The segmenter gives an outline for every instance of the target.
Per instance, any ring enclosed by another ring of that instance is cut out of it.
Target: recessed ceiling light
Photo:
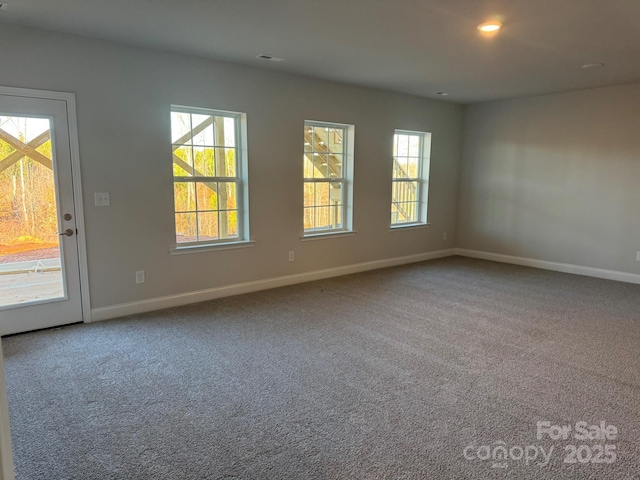
[[[483,32],[488,33],[496,32],[501,29],[502,25],[502,23],[498,21],[491,21],[478,25],[478,29]]]
[[[582,68],[585,69],[596,68],[603,67],[604,65],[604,63],[588,63],[590,64],[586,64],[582,65]]]
[[[256,58],[269,61],[276,62],[281,62],[285,60],[284,58],[276,57],[271,55],[265,54],[261,54],[256,57]]]
[[[436,92],[436,95],[443,96],[447,96],[450,94],[446,92]]]

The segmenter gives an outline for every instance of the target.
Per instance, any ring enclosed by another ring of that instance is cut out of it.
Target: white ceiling
[[[0,11],[0,21],[38,27],[132,44],[180,52],[338,81],[430,97],[440,90],[450,93],[446,100],[466,103],[635,82],[640,81],[640,0],[173,0],[7,0],[8,8]],[[504,29],[494,38],[483,38],[475,26],[493,17],[504,21]],[[265,62],[254,57],[263,53],[285,58],[283,63]],[[603,68],[583,69],[582,64],[600,62],[607,64]]]

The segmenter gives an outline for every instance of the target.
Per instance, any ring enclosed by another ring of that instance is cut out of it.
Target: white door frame
[[[8,403],[6,393],[5,379],[1,343],[0,341],[0,480],[15,480],[13,460],[12,456],[11,437],[8,410]]]
[[[73,199],[77,231],[77,240],[81,294],[82,316],[83,322],[87,323],[91,322],[91,316],[88,267],[82,195],[79,149],[78,139],[75,94],[71,93],[8,87],[0,86],[0,95],[64,101],[66,105],[70,146],[73,189]]]
[[[77,231],[77,240],[81,294],[81,301],[83,322],[91,322],[91,317],[88,268],[81,182],[75,94],[71,93],[37,90],[0,86],[0,95],[41,99],[58,100],[66,102],[70,147],[75,215]],[[11,449],[11,439],[9,423],[7,399],[1,343],[0,346],[0,480],[14,480],[14,472]]]

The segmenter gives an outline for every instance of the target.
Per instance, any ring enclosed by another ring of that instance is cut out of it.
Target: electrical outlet
[[[289,251],[288,256],[288,260],[291,262],[295,260],[295,252],[293,251]]]
[[[447,240],[448,236],[447,232],[443,232],[443,240]]]
[[[143,271],[136,271],[135,276],[136,284],[141,284],[145,283],[145,272]]]
[[[110,206],[110,194],[107,192],[97,192],[95,193],[94,194],[94,198],[95,206],[99,207],[103,207]]]

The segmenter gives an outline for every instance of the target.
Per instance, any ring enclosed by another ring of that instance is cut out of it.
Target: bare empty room
[[[0,8],[0,480],[409,479],[640,479],[640,167],[640,3],[635,0],[398,0],[153,1],[149,0],[8,0]]]

